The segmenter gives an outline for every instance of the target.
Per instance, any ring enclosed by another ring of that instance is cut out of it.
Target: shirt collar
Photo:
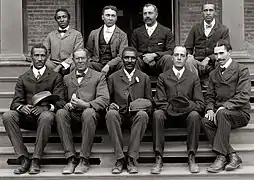
[[[230,59],[222,66],[219,67],[224,68],[228,68],[228,67],[231,63],[232,62],[232,58],[228,58]]]
[[[154,25],[150,26],[147,26],[147,24],[145,24],[146,29],[155,29],[156,28],[158,23],[157,24],[157,20]]]
[[[180,73],[180,78],[185,70],[185,68],[184,66],[181,70],[177,70],[174,65],[172,69],[175,75],[177,75],[177,73]]]
[[[114,25],[110,27],[107,27],[104,23],[104,29],[103,27],[104,31],[104,32],[109,33],[113,33],[115,29],[116,26]]]
[[[214,26],[215,24],[215,17],[211,23],[210,22],[211,26],[211,30]],[[208,25],[208,22],[207,24],[205,20],[204,22],[204,29],[206,29],[206,25]]]
[[[40,75],[43,75],[46,69],[46,66],[45,65],[40,69],[39,70],[35,68],[33,65],[32,70],[36,78],[37,76],[40,73]],[[38,73],[38,72],[40,72]]]
[[[60,27],[59,26],[59,30],[64,30],[68,31],[69,27],[69,24],[67,27],[63,29]]]
[[[86,68],[86,71],[85,69],[84,74],[87,74],[88,70],[88,68]],[[82,73],[79,73],[77,70],[76,73],[77,75],[81,75],[80,74]]]
[[[124,71],[130,82],[135,72],[135,67],[134,70],[129,74],[125,69],[124,67],[123,69]]]

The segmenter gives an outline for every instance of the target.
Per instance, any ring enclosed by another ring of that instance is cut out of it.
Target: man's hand
[[[214,121],[215,113],[214,114],[213,110],[208,110],[205,115],[205,119],[206,118],[211,121]]]
[[[44,106],[46,105],[42,106],[36,106],[32,108],[31,113],[35,115],[36,116],[40,114],[44,111],[48,111],[49,110],[48,106]]]
[[[207,65],[208,65],[210,59],[211,58],[207,57],[201,62],[201,65],[205,67]]]
[[[90,106],[90,104],[82,100],[77,98],[75,93],[74,95],[73,93],[72,97],[71,102],[70,102],[73,107],[76,108],[82,108],[83,109],[91,107]]]
[[[108,108],[108,110],[114,110],[118,111],[119,110],[119,106],[117,104],[113,103],[111,103]]]
[[[55,72],[59,72],[62,68],[62,65],[58,65],[54,70]]]
[[[105,76],[108,72],[110,68],[111,67],[107,64],[102,68],[101,72],[105,74]]]
[[[74,109],[74,108],[70,102],[66,104],[65,103],[64,109],[68,111],[70,111]]]
[[[146,53],[148,54],[143,54],[143,61],[148,64],[153,61],[154,61],[155,57],[159,56],[155,53]]]
[[[21,107],[19,111],[24,114],[29,115],[30,114],[33,107],[34,106],[27,104],[29,105],[25,105]]]

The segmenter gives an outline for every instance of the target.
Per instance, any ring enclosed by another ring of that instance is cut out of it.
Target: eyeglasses
[[[130,60],[134,62],[135,60],[136,62],[136,57],[130,56],[125,56],[123,57],[124,61],[129,61]]]

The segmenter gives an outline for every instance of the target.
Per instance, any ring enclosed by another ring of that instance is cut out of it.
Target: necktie
[[[62,30],[58,29],[58,32],[61,33],[66,33],[67,30]]]
[[[211,28],[212,26],[212,24],[206,24],[206,28]]]
[[[224,67],[220,67],[220,69],[221,73],[225,71],[227,69]]]
[[[176,76],[179,81],[180,78],[180,72],[177,72]]]
[[[40,71],[38,71],[38,74],[36,78],[38,80],[41,76]]]
[[[81,74],[76,74],[76,78],[85,77],[85,73],[79,73]]]

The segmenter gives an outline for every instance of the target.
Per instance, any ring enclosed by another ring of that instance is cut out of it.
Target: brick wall
[[[179,0],[179,7],[180,29],[180,44],[183,45],[188,35],[188,34],[192,27],[194,25],[202,20],[201,8],[204,3],[212,3],[216,4],[217,16],[218,19],[220,19],[220,5],[219,5],[221,0]]]
[[[254,54],[254,1],[252,0],[245,0],[244,3],[244,11],[245,15],[244,17],[245,39],[245,50],[247,50],[253,58]]]
[[[28,47],[28,52],[34,44],[42,42],[48,33],[57,28],[57,25],[54,19],[55,10],[59,8],[66,8],[69,12],[71,16],[71,22],[70,22],[72,27],[76,28],[75,6],[76,4],[75,5],[76,0],[26,0],[27,8],[26,6],[27,14],[27,27],[28,31],[27,35]]]

